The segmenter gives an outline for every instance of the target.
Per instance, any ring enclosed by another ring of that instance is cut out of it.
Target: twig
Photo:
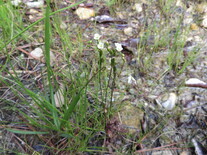
[[[175,147],[171,148],[167,148],[157,147],[158,148],[148,149],[141,150],[134,152],[137,153],[145,152],[149,151],[162,150],[172,150],[185,149],[189,149],[187,148],[179,148]]]
[[[193,87],[206,88],[207,90],[207,84],[186,84],[185,86],[189,87]]]
[[[18,46],[17,48],[21,48],[22,49],[27,48],[33,46],[37,46],[45,44],[43,43],[29,43],[31,44],[26,44],[22,46]]]
[[[31,55],[30,53],[23,49],[19,47],[16,48],[16,49],[24,53],[33,58],[42,62],[42,63],[46,63],[44,61],[39,58],[36,57]]]

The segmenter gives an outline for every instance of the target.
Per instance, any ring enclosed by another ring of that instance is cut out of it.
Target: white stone
[[[31,9],[30,8],[29,13],[34,14],[38,14],[40,12],[36,9]]]
[[[136,83],[137,83],[135,79],[130,75],[128,78],[128,84],[136,85]]]
[[[36,2],[27,2],[26,5],[30,8],[39,8],[43,7],[44,3],[44,0],[40,0]]]
[[[204,150],[203,152],[200,145],[202,144],[199,144],[194,138],[191,140],[195,148],[195,153],[198,155],[204,155]],[[206,154],[206,153],[205,152],[205,154]]]
[[[90,18],[94,16],[95,16],[95,11],[93,9],[80,7],[76,10],[76,13],[81,20],[89,19]]]
[[[135,9],[138,13],[142,12],[143,8],[142,9],[142,4],[138,3],[135,4]]]
[[[39,59],[43,57],[44,56],[43,51],[41,48],[35,48],[34,50],[30,52],[31,56],[36,58]]]
[[[200,84],[204,84],[205,86],[206,83],[196,78],[191,78],[184,83],[187,85]]]
[[[13,6],[18,6],[19,4],[20,2],[21,4],[21,0],[12,0],[11,3]]]
[[[63,29],[67,29],[67,27],[66,23],[62,21],[60,25],[60,28]]]
[[[170,93],[169,96],[169,98],[165,101],[160,104],[167,110],[172,110],[174,108],[177,101],[177,97],[175,93]]]
[[[176,5],[177,6],[183,7],[183,4],[181,0],[177,0]]]
[[[132,36],[133,35],[132,31],[133,33],[133,28],[132,27],[128,27],[124,29],[124,34],[129,35],[127,36]]]
[[[206,28],[207,26],[207,18],[204,18],[201,24],[202,26]]]
[[[163,150],[159,151],[160,150],[157,151],[153,151],[151,155],[173,155],[172,151],[170,150]]]
[[[194,36],[194,41],[197,42],[201,42],[203,40],[199,37],[201,36]]]
[[[193,23],[193,18],[191,17],[186,17],[186,19],[185,17],[183,21],[184,25],[187,25],[191,23],[192,21]]]

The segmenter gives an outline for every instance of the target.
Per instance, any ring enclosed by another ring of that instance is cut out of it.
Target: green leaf
[[[21,134],[49,134],[49,132],[43,132],[33,131],[23,130],[11,129],[7,128],[6,130],[7,130],[14,133]]]
[[[62,123],[61,121],[61,126],[68,120],[72,113],[80,98],[81,92],[81,91],[72,99],[71,103],[70,103],[68,108],[65,112],[65,113]]]

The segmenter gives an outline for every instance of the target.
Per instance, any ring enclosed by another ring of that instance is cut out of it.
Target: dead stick
[[[186,84],[187,87],[196,87],[203,88],[207,88],[207,84]]]

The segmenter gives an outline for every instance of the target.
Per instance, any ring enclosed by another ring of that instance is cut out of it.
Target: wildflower
[[[123,50],[122,45],[119,43],[115,43],[116,49],[116,50],[120,52],[121,51]]]
[[[98,49],[100,49],[100,50],[104,49],[104,43],[103,42],[99,42],[98,46],[97,44]]]
[[[97,32],[95,35],[94,33],[94,38],[95,40],[99,40],[101,36],[101,34],[100,36]]]

